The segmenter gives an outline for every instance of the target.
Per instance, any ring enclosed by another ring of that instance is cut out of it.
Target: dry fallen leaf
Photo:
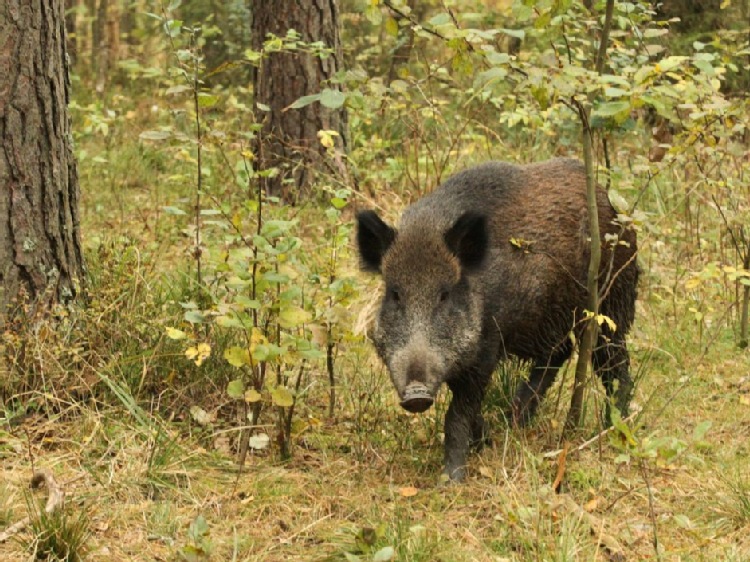
[[[402,497],[412,497],[418,494],[418,489],[414,487],[408,486],[410,487],[404,487],[400,488],[399,492]]]
[[[599,499],[601,498],[595,497],[590,500],[583,505],[585,511],[590,513],[594,511],[598,507]]]

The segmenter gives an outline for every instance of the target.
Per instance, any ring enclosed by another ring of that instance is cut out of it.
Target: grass
[[[368,390],[379,382],[379,398],[354,406],[350,393],[336,419],[297,436],[293,460],[281,465],[268,453],[253,454],[238,481],[233,456],[200,444],[206,440],[185,430],[184,422],[164,422],[143,411],[149,431],[123,405],[91,407],[79,402],[73,415],[59,402],[60,415],[49,420],[48,414],[30,415],[2,437],[1,458],[4,512],[8,520],[18,518],[29,510],[21,491],[28,486],[29,456],[15,452],[29,450],[36,464],[52,468],[72,501],[66,516],[74,524],[83,513],[89,521],[87,547],[98,560],[171,559],[195,551],[191,525],[199,515],[205,519],[209,538],[199,550],[210,560],[370,560],[386,547],[393,547],[397,560],[592,560],[604,557],[595,536],[577,514],[559,505],[551,488],[558,464],[541,456],[557,446],[557,434],[548,417],[524,432],[509,431],[504,422],[490,416],[494,445],[471,457],[469,480],[461,486],[439,486],[437,480],[441,459],[437,413],[416,417],[399,413],[382,370],[342,373],[351,392]],[[594,531],[614,535],[634,559],[654,558],[653,525],[656,521],[660,553],[667,559],[744,559],[749,551],[747,533],[750,522],[747,476],[736,469],[748,455],[742,431],[750,422],[750,411],[740,403],[731,383],[739,366],[728,350],[719,350],[692,368],[694,375],[667,407],[656,398],[637,434],[640,439],[672,436],[688,444],[682,453],[667,463],[658,457],[645,460],[653,501],[652,514],[644,479],[636,461],[616,463],[619,451],[604,441],[569,457],[563,490],[593,514],[603,527]],[[27,530],[24,541],[0,544],[0,557],[14,560],[51,537],[73,543],[73,531],[51,535],[36,526]],[[638,398],[674,387],[671,371],[654,371],[639,387]],[[707,418],[713,425],[699,443],[691,441],[695,426]],[[367,357],[369,348],[357,343],[348,352]],[[549,400],[542,415],[552,414]],[[46,525],[62,528],[59,520]]]
[[[0,560],[24,559],[34,552],[66,559],[66,552],[85,552],[95,560],[369,561],[392,554],[398,561],[607,560],[599,536],[613,536],[631,559],[696,560],[748,560],[750,556],[750,478],[747,474],[750,354],[736,349],[731,326],[716,321],[699,335],[688,296],[673,295],[686,268],[680,257],[650,243],[658,237],[644,230],[643,281],[631,346],[638,383],[635,402],[643,411],[631,424],[637,444],[625,449],[606,437],[568,455],[561,492],[594,518],[595,528],[551,490],[561,462],[544,454],[558,449],[570,384],[556,384],[530,428],[511,431],[503,415],[523,366],[509,363],[498,370],[484,406],[493,444],[471,457],[467,482],[458,486],[440,484],[442,424],[448,396],[423,416],[411,416],[400,410],[385,371],[360,333],[346,334],[337,361],[338,400],[335,416],[328,418],[325,370],[312,370],[295,425],[293,458],[282,464],[271,450],[250,451],[241,475],[236,467],[242,412],[227,401],[225,388],[236,372],[215,355],[200,367],[185,359],[182,347],[164,337],[164,329],[182,316],[181,304],[194,295],[192,263],[185,255],[185,217],[164,214],[163,205],[185,205],[184,168],[138,142],[136,133],[123,126],[103,158],[96,158],[96,139],[83,140],[90,153],[81,162],[84,228],[91,284],[86,308],[61,312],[55,323],[35,319],[1,335],[9,377],[0,366],[0,528],[31,514],[33,523],[14,540],[0,544]],[[37,466],[51,469],[67,494],[66,509],[48,519],[39,515],[35,501],[24,500],[29,478]],[[352,318],[371,304],[375,285],[361,276],[360,299],[349,308]],[[597,396],[592,394],[581,442],[599,432]],[[220,247],[221,232],[209,231],[206,245]],[[189,410],[199,405],[209,419],[199,423]],[[353,274],[354,258],[344,260],[342,267]],[[98,189],[97,178],[104,178],[106,188]]]

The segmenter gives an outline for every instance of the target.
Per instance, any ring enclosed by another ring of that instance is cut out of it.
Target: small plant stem
[[[740,340],[739,344],[740,348],[744,348],[748,347],[748,319],[750,304],[750,285],[743,285],[743,294],[741,310],[740,325]],[[745,254],[743,262],[743,269],[746,271],[750,270],[750,247],[745,249]]]
[[[653,496],[647,470],[642,457],[639,461],[639,466],[647,489],[649,509],[649,516],[651,521],[653,533],[652,542],[657,560],[661,560],[661,557],[659,547],[657,522],[654,509]]]
[[[590,125],[590,107],[591,97],[590,93],[589,104],[586,108],[579,100],[574,100],[582,126],[584,164],[586,171],[587,201],[590,241],[590,254],[587,278],[588,299],[587,306],[590,317],[587,322],[579,347],[579,354],[575,370],[573,394],[563,433],[568,433],[581,426],[583,407],[583,397],[589,365],[598,334],[597,318],[599,301],[598,286],[598,277],[601,258],[601,241],[599,227],[596,180],[594,171],[592,133]],[[601,75],[603,71],[615,0],[607,0],[605,16],[595,66],[596,73]]]
[[[326,364],[329,382],[329,418],[334,418],[336,397],[335,380],[335,356],[335,344],[333,340],[333,330],[332,323],[329,321],[327,325],[326,336],[327,340],[326,351]],[[330,275],[329,280],[329,288],[335,282],[336,278],[335,272],[337,256],[336,248],[337,230],[335,227],[331,236],[331,252],[329,266]],[[334,302],[333,296],[329,293],[328,304],[329,310],[333,308]]]
[[[202,255],[201,246],[201,203],[202,181],[202,130],[200,116],[199,89],[197,60],[194,58],[192,89],[195,115],[197,151],[197,183],[195,207],[195,243],[194,254],[196,261],[196,277],[199,287],[202,283],[201,259]]]
[[[293,402],[286,412],[286,417],[284,426],[285,438],[285,443],[287,443],[287,447],[282,456],[285,460],[291,457],[291,449],[289,445],[291,442],[291,436],[293,416],[299,395],[299,390],[300,390],[306,364],[306,360],[303,360],[300,365],[295,384],[295,391],[293,397]]]

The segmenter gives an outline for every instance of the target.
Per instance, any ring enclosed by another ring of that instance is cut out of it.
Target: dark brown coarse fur
[[[572,353],[571,330],[579,332],[587,298],[586,283],[589,253],[585,171],[580,162],[565,158],[524,166],[492,161],[458,173],[405,211],[398,229],[387,226],[371,210],[359,214],[358,243],[364,269],[383,273],[385,292],[373,338],[378,353],[385,362],[404,407],[412,411],[426,410],[443,381],[454,393],[445,421],[445,472],[453,479],[462,479],[469,446],[486,438],[480,407],[488,383],[497,362],[510,355],[532,362],[530,375],[517,392],[510,415],[516,425],[528,422],[560,368]],[[636,238],[633,229],[620,223],[604,189],[598,188],[598,203],[602,253],[599,283],[604,295],[599,312],[614,320],[616,331],[604,325],[593,356],[594,366],[618,409],[625,415],[632,391],[625,337],[633,321],[638,276]]]

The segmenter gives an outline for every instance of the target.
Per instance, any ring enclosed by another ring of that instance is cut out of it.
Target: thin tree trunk
[[[4,324],[25,299],[34,304],[44,305],[57,301],[67,301],[76,295],[83,271],[78,209],[79,186],[71,139],[70,123],[67,111],[69,88],[65,47],[64,0],[23,0],[0,3],[0,35],[3,39],[0,51],[0,144],[3,148],[0,152],[0,325]]]
[[[94,48],[97,60],[96,69],[96,92],[101,95],[105,92],[108,75],[109,50],[108,25],[108,18],[109,4],[108,0],[99,0],[98,8],[96,13],[95,24],[98,35],[98,39],[95,43]]]
[[[584,108],[579,104],[580,119],[583,133],[583,152],[586,171],[587,195],[590,241],[590,259],[587,280],[588,300],[586,305],[591,316],[587,321],[579,347],[579,352],[575,372],[573,393],[565,427],[566,432],[580,427],[583,413],[583,396],[592,355],[599,333],[597,319],[599,304],[598,280],[601,257],[601,236],[599,227],[596,180],[594,171],[592,133],[590,126],[591,107]],[[614,0],[607,0],[605,17],[595,64],[595,70],[600,76],[603,72],[610,29],[614,10]]]
[[[321,42],[333,51],[328,57],[319,57],[305,53],[300,50],[268,53],[253,77],[256,119],[264,124],[255,147],[258,170],[276,169],[278,174],[263,178],[265,192],[293,202],[310,187],[317,170],[327,167],[337,175],[348,177],[343,158],[347,142],[347,122],[345,108],[329,109],[317,102],[298,109],[288,107],[303,96],[317,94],[324,88],[341,89],[330,81],[342,67],[342,54],[339,33],[339,10],[337,0],[319,0],[304,2],[293,0],[254,0],[253,7],[252,37],[254,50],[261,51],[269,33],[284,38],[289,30],[297,30],[303,42]],[[338,133],[338,137],[334,137],[336,153],[332,159],[318,137],[319,130],[329,130]]]

